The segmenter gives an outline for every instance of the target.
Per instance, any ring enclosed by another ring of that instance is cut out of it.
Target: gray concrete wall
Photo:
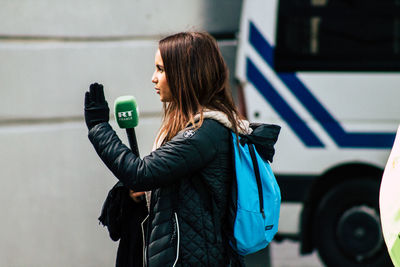
[[[161,119],[161,105],[150,81],[154,66],[154,56],[160,36],[179,31],[192,29],[205,30],[215,33],[234,32],[238,30],[241,1],[184,0],[159,1],[153,0],[119,1],[93,0],[52,1],[38,0],[3,0],[0,9],[0,166],[0,208],[2,215],[0,226],[0,266],[114,266],[117,244],[109,239],[107,230],[99,225],[97,219],[107,193],[116,180],[99,159],[87,138],[87,131],[83,119],[83,96],[90,83],[97,81],[105,84],[107,100],[112,108],[115,97],[128,94],[136,96],[140,111],[140,122],[136,131],[142,156],[149,153]],[[234,41],[220,41],[221,48],[233,74],[236,46]],[[118,129],[112,118],[112,125],[126,144],[125,131]]]
[[[208,0],[170,0],[166,1],[154,0],[71,0],[68,1],[58,0],[51,1],[47,0],[2,0],[0,12],[0,34],[12,36],[33,36],[76,37],[133,37],[140,38],[190,29],[199,29],[216,32],[236,31],[240,15],[241,1],[237,0],[220,0],[216,1]]]

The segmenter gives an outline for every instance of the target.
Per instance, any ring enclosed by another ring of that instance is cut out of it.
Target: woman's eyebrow
[[[159,64],[156,64],[156,67],[159,68],[164,68],[164,66]]]

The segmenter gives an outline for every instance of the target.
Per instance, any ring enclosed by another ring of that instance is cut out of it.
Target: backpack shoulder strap
[[[259,167],[256,156],[254,147],[252,144],[248,144],[248,146],[252,161],[254,170],[254,174],[255,174],[258,191],[258,193],[260,201],[260,211],[262,214],[263,218],[265,218],[263,199],[264,199],[263,196],[262,184],[261,180]]]

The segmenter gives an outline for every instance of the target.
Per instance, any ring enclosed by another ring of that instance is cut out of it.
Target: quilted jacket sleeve
[[[128,147],[123,144],[115,132],[108,123],[101,123],[92,128],[89,132],[89,138],[99,156],[106,165],[121,182],[128,187],[135,191],[146,191],[168,185],[201,169],[216,157],[218,140],[213,128],[218,127],[205,127],[205,124],[210,124],[205,121],[201,127],[195,131],[187,132],[183,131],[161,147],[142,159],[135,156]]]

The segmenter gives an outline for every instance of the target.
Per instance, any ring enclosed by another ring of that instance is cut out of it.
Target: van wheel
[[[335,187],[324,196],[317,209],[313,231],[313,237],[320,257],[327,266],[370,267],[374,267],[393,266],[389,257],[382,235],[379,214],[379,190],[380,186],[379,182],[371,179],[364,178],[345,182]]]

